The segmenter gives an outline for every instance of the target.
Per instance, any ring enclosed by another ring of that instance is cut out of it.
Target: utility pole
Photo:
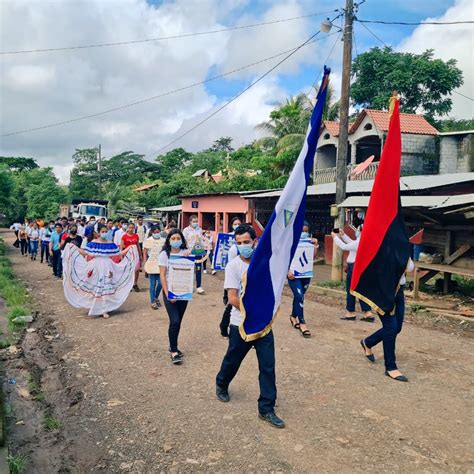
[[[344,11],[345,21],[343,33],[343,60],[339,126],[339,138],[336,163],[336,205],[340,204],[346,198],[347,164],[348,140],[349,112],[350,88],[350,82],[352,55],[352,43],[354,12],[354,5],[353,0],[346,0],[346,6]],[[337,281],[341,281],[343,274],[343,267],[342,252],[335,244],[333,247],[333,257],[331,279]],[[342,228],[344,224],[344,209],[341,208],[335,221],[335,228]]]
[[[101,174],[102,170],[101,163],[101,144],[99,144],[97,151],[97,161],[98,181],[98,189],[99,199],[103,198],[102,197],[102,185]]]

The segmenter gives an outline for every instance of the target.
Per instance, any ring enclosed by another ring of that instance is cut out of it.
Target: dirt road
[[[274,429],[257,418],[258,374],[255,354],[251,351],[230,389],[231,403],[223,405],[214,398],[214,380],[227,344],[218,332],[218,323],[222,310],[222,278],[204,276],[205,296],[196,296],[186,313],[179,347],[186,353],[184,365],[172,367],[167,352],[167,315],[163,308],[154,312],[149,306],[146,280],[140,276],[142,292],[131,294],[125,305],[108,320],[88,318],[83,311],[71,308],[64,299],[61,282],[54,278],[48,266],[22,258],[8,242],[15,273],[26,282],[40,315],[31,327],[36,331],[27,333],[19,353],[6,356],[7,377],[16,377],[18,385],[10,386],[13,413],[11,419],[13,447],[29,456],[28,473],[74,472],[232,472],[394,472],[472,472],[474,340],[406,324],[398,342],[399,365],[410,379],[408,384],[391,381],[384,374],[381,348],[376,348],[377,364],[371,365],[362,354],[358,340],[379,324],[339,321],[340,308],[307,301],[307,320],[314,336],[306,341],[289,324],[290,299],[285,296],[280,316],[275,325],[278,390],[278,412],[288,425],[284,430]],[[44,394],[44,400],[34,400],[18,390],[25,386],[30,373]],[[63,429],[46,432],[41,422],[46,413],[62,420]]]

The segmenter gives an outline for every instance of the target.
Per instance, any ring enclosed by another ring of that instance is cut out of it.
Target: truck
[[[80,218],[84,217],[88,220],[94,216],[97,220],[103,217],[108,218],[108,200],[88,199],[72,199],[71,204],[62,204],[60,207],[60,213],[61,217],[65,217]]]

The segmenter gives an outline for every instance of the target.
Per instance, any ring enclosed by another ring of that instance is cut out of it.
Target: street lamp
[[[328,18],[322,22],[321,21],[320,30],[323,33],[329,33],[331,30],[333,25],[329,18]]]

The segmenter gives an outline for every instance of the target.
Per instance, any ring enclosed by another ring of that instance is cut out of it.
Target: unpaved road
[[[230,389],[231,403],[223,405],[214,398],[214,379],[227,345],[217,328],[222,309],[222,279],[204,275],[205,296],[196,296],[185,317],[179,346],[187,355],[183,366],[172,366],[167,355],[167,316],[165,310],[153,311],[149,306],[145,278],[140,276],[141,293],[132,293],[124,306],[108,320],[88,318],[83,311],[70,308],[63,296],[61,282],[51,276],[50,268],[22,258],[12,246],[10,235],[4,233],[16,274],[27,283],[40,315],[32,325],[35,331],[26,334],[19,354],[5,355],[7,376],[17,378],[17,384],[9,387],[14,414],[10,417],[12,446],[29,457],[28,472],[218,472],[473,472],[473,339],[406,324],[398,341],[399,365],[411,380],[406,384],[390,381],[384,374],[381,348],[377,348],[377,364],[368,364],[357,341],[379,324],[339,321],[340,308],[308,301],[306,311],[313,337],[307,341],[288,325],[290,299],[285,296],[280,316],[275,325],[279,413],[288,425],[281,431],[257,419],[258,376],[255,352],[250,352]],[[23,391],[30,373],[46,397],[36,402]],[[63,429],[46,433],[40,421],[46,412],[62,420]]]

